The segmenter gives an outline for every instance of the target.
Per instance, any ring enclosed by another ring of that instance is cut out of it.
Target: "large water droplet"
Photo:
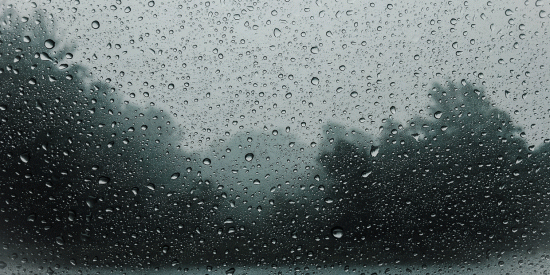
[[[253,160],[254,156],[252,153],[249,153],[245,155],[245,160],[250,162],[251,161]]]
[[[379,147],[378,146],[374,146],[374,144],[371,148],[371,149],[370,153],[372,157],[376,157],[378,155],[379,151]]]
[[[260,180],[259,179],[255,179],[253,182],[253,184],[258,185],[260,184]]]
[[[204,160],[203,158],[203,164],[208,165],[212,164],[211,163],[211,160],[209,158],[205,158]]]
[[[362,177],[365,178],[369,176],[372,172],[373,171],[365,171],[362,173]]]
[[[180,174],[181,173],[175,173],[171,175],[171,179],[174,180],[178,178],[179,178]]]
[[[315,46],[310,49],[311,53],[316,54],[320,53],[319,52],[319,48],[316,46]]]
[[[332,227],[331,233],[332,231],[332,235],[336,238],[342,238],[344,234],[344,232],[342,228],[337,226],[333,228]]]
[[[56,243],[59,245],[64,245],[64,241],[63,237],[59,236],[60,237],[56,237]]]
[[[320,84],[319,83],[319,79],[317,77],[313,77],[311,80],[311,84],[316,85]]]
[[[20,155],[20,160],[24,163],[28,163],[30,159],[30,154],[28,153],[24,153]]]
[[[280,29],[276,28],[275,28],[273,32],[273,33],[275,37],[279,37],[281,36],[281,32]]]
[[[93,29],[98,29],[100,27],[100,23],[97,21],[93,21],[91,25]]]
[[[396,112],[396,107],[395,106],[391,106],[390,108],[390,112],[393,114],[397,113]]]
[[[434,117],[437,119],[440,119],[442,115],[442,112],[440,111],[438,111],[434,113]]]
[[[101,184],[106,184],[110,182],[110,178],[103,176],[99,178],[98,183]]]
[[[46,40],[44,44],[46,48],[51,49],[55,47],[55,42],[53,40],[49,39],[47,40]]]

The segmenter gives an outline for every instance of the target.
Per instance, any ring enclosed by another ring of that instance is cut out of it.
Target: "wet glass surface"
[[[549,262],[550,119],[548,35],[550,23],[548,1],[405,1],[389,3],[362,1],[157,1],[3,1],[0,9],[0,273],[12,274],[165,274],[344,274],[546,274]]]

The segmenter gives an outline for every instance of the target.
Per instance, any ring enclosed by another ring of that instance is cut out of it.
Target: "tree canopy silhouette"
[[[522,136],[521,129],[513,124],[510,116],[490,103],[482,89],[462,81],[459,85],[450,82],[447,87],[436,84],[430,93],[431,103],[428,109],[431,117],[416,117],[405,126],[389,118],[376,140],[364,134],[357,134],[352,141],[338,133],[336,125],[327,126],[325,140],[335,140],[319,159],[335,183],[331,191],[336,203],[333,210],[334,223],[349,231],[348,241],[357,245],[387,247],[388,253],[402,259],[451,260],[474,259],[484,255],[487,251],[535,248],[548,243],[544,224],[548,221],[548,143],[535,151],[533,146],[528,146]]]

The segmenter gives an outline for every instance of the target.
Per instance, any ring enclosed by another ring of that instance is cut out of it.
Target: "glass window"
[[[547,274],[549,264],[550,126],[549,9],[547,1],[403,1],[390,3],[350,0],[282,1],[216,0],[209,1],[51,0],[23,1],[5,0],[0,3],[0,274],[151,274],[343,274]]]

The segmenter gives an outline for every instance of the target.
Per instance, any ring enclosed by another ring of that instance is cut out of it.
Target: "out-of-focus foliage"
[[[326,140],[334,139],[333,149],[323,153],[320,160],[335,181],[335,185],[329,189],[335,201],[332,222],[349,230],[346,241],[354,245],[363,244],[367,247],[387,248],[388,252],[400,257],[415,259],[446,260],[474,259],[496,251],[512,249],[535,249],[547,245],[547,239],[545,225],[548,220],[548,153],[550,146],[545,144],[536,150],[522,139],[521,129],[514,126],[508,114],[495,108],[486,97],[482,89],[463,82],[459,84],[450,82],[447,87],[436,84],[429,95],[432,101],[429,109],[433,117],[418,117],[404,124],[389,119],[375,139],[358,133],[351,139],[339,134],[336,125],[326,127]],[[376,249],[367,251],[374,256],[379,253]]]

